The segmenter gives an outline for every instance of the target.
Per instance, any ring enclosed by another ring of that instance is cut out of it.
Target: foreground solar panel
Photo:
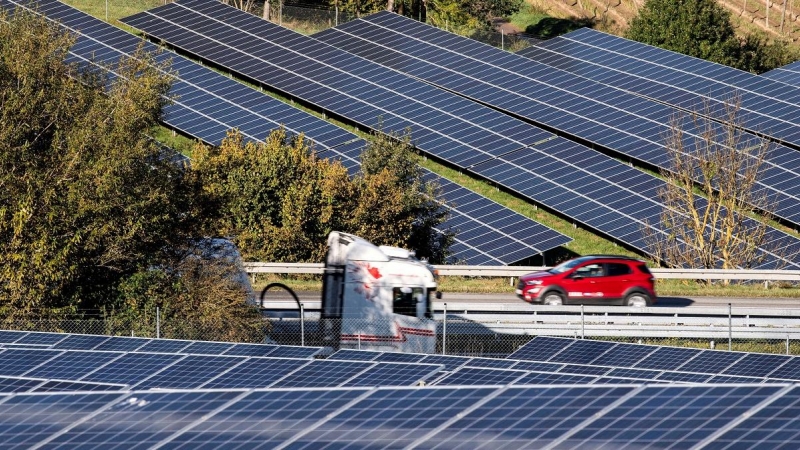
[[[668,170],[672,165],[664,140],[671,130],[670,123],[679,119],[685,148],[692,149],[703,134],[713,130],[717,141],[724,143],[728,137],[724,128],[718,124],[685,114],[680,115],[679,110],[595,81],[477,42],[393,13],[383,12],[318,32],[314,37],[337,47],[514,115],[572,136],[581,142],[588,142]],[[790,181],[800,172],[800,160],[790,165],[786,159],[796,151],[776,144],[764,165],[764,175],[759,181],[759,187],[769,193],[777,215],[795,223],[800,223],[800,186]],[[741,116],[750,120],[751,126],[762,133],[780,126],[784,131],[783,138],[800,142],[800,125],[762,115],[758,121],[749,111]],[[756,136],[742,132],[737,145],[744,149],[760,141]],[[566,63],[572,71],[581,64],[570,62]]]
[[[723,101],[731,101],[733,95],[739,95],[742,125],[750,131],[762,133],[794,145],[800,145],[800,95],[789,87],[765,80],[756,75],[727,66],[615,36],[589,28],[583,28],[516,52],[532,59],[614,87],[622,89],[689,110],[703,114],[709,107],[719,111]]]
[[[663,205],[656,201],[657,179],[576,144],[547,134],[533,127],[354,56],[213,1],[185,1],[169,4],[125,19],[126,23],[137,27],[153,36],[259,82],[308,101],[360,123],[375,126],[374,120],[363,115],[383,116],[386,131],[401,131],[404,126],[413,126],[412,139],[419,149],[489,179],[646,252],[641,230],[659,223],[657,216]],[[625,207],[625,212],[603,204],[613,200]],[[618,181],[604,181],[612,175],[619,176]],[[515,160],[506,160],[512,153]]]
[[[737,441],[765,443],[767,448],[793,448],[798,435],[798,387],[786,384],[766,385],[645,385],[458,387],[293,389],[206,391],[133,391],[125,393],[15,394],[0,396],[0,434],[6,447],[81,448],[221,448],[308,449],[331,448],[461,448],[468,449],[606,448],[733,448]]]
[[[149,377],[145,378],[142,382],[135,384],[134,389],[188,389],[197,388],[226,371],[237,366],[246,359],[244,357],[222,356],[210,356],[190,355],[168,366]]]
[[[165,109],[165,121],[167,125],[213,145],[218,145],[229,129],[238,128],[246,139],[260,141],[272,130],[282,126],[292,135],[305,134],[322,157],[340,160],[346,167],[355,169],[360,166],[359,154],[367,143],[351,133],[199,65],[178,55],[156,53],[156,47],[148,43],[144,48],[153,53],[158,61],[171,60],[171,66],[177,73],[170,95],[179,95],[178,101]],[[440,185],[452,216],[439,230],[444,232],[449,227],[458,234],[464,233],[463,239],[457,236],[452,247],[452,261],[478,265],[502,265],[514,263],[567,243],[571,239],[447,180],[424,170],[427,179],[432,179]],[[56,1],[41,0],[38,4],[42,13],[51,18],[58,20],[72,31],[81,33],[70,54],[77,60],[113,64],[123,55],[132,53],[140,42],[136,37]],[[0,0],[0,7],[28,4],[23,2]],[[473,212],[481,212],[480,216],[473,217]]]

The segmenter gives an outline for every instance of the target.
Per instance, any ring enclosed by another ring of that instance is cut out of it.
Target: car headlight
[[[525,281],[525,284],[529,286],[540,285],[542,284],[542,280],[538,279],[533,279],[535,280],[529,280]]]

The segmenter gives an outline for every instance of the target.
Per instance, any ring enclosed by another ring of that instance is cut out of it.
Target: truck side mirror
[[[441,299],[442,297],[442,293],[440,291],[436,291],[436,294],[435,295],[436,299]]]

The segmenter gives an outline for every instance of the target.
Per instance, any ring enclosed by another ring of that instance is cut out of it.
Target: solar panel
[[[559,364],[542,362],[526,361],[517,361],[511,368],[519,370],[523,370],[545,372],[558,372],[565,364]]]
[[[234,343],[212,342],[206,342],[198,341],[193,343],[181,350],[183,353],[213,355],[219,355],[224,353],[233,347]]]
[[[604,341],[584,340],[577,340],[562,351],[556,354],[547,361],[552,362],[559,362],[579,364],[586,364],[596,359],[608,351],[613,351],[617,343]]]
[[[766,354],[748,353],[724,370],[721,374],[755,377],[765,377],[773,372],[789,361],[791,357],[784,355]]]
[[[790,380],[796,380],[800,381],[800,357],[794,356],[786,363],[775,370],[768,375],[769,378],[781,379]]]
[[[13,343],[22,338],[30,332],[18,331],[0,330],[0,342],[5,343]]]
[[[55,350],[35,349],[7,349],[0,353],[0,376],[20,376],[62,353],[63,352]]]
[[[451,385],[455,386],[478,385],[501,385],[512,384],[529,373],[525,371],[508,369],[477,368],[475,367],[460,367],[451,373],[437,380],[434,384],[439,385]]]
[[[81,350],[91,350],[111,338],[109,336],[93,335],[87,335],[71,334],[53,346],[53,348],[58,349]]]
[[[123,394],[79,393],[68,394],[30,395],[18,395],[10,396],[2,402],[2,419],[0,423],[0,435],[3,439],[3,447],[7,449],[28,449],[55,433],[59,432],[78,421],[84,419],[101,407],[112,401],[123,398]]]
[[[556,388],[544,387],[516,387],[512,386],[461,416],[455,421],[425,440],[424,448],[450,448],[491,449],[496,448],[539,449],[544,448],[566,432],[576,427],[582,422],[599,413],[632,391],[630,387],[599,388],[585,387]]]
[[[744,356],[743,353],[709,350],[705,350],[676,369],[680,371],[717,374],[722,373],[730,366]]]
[[[442,370],[449,371],[454,370],[474,360],[474,358],[450,355],[429,355],[421,359],[419,362],[429,364],[440,364],[444,366]]]
[[[391,363],[378,363],[340,385],[344,387],[353,387],[362,386],[366,387],[397,386],[410,386],[423,384],[430,380],[432,376],[443,370],[443,366],[435,364]]]
[[[350,403],[370,392],[362,389],[332,389],[330,390],[275,390],[251,392],[241,399],[217,412],[184,432],[176,434],[169,438],[165,448],[229,448],[266,449],[275,448],[292,437],[345,407]]]
[[[558,384],[588,384],[592,383],[598,379],[598,376],[580,375],[576,375],[560,373],[540,372],[529,372],[528,374],[516,380],[515,384],[519,385],[528,384],[535,385]]]
[[[789,392],[785,393],[762,407],[744,417],[739,421],[733,421],[718,434],[706,440],[704,448],[717,450],[746,448],[755,449],[759,448],[782,449],[789,449],[800,448],[800,387],[795,386]]]
[[[566,364],[558,370],[558,372],[571,374],[590,375],[603,375],[607,373],[612,370],[610,367],[601,366],[585,365],[570,364]]]
[[[670,160],[663,141],[677,112],[672,108],[620,90],[612,88],[486,45],[477,45],[472,41],[393,13],[382,12],[329,29],[314,35],[318,39],[418,78],[541,125],[551,127],[582,142],[590,142],[665,169],[670,169]],[[798,171],[768,162],[764,165],[772,172],[759,182],[776,202],[776,215],[800,224],[800,210],[797,206],[800,195],[800,188],[793,183],[785,189],[778,181],[793,179]],[[693,146],[704,131],[703,121],[685,114],[680,128],[692,138],[685,139],[687,148]],[[757,139],[754,134],[742,138],[742,148],[748,147]],[[783,239],[794,240],[791,236],[771,227],[770,233]],[[792,149],[776,147],[772,155],[790,154]],[[800,245],[794,245],[787,259],[795,261]],[[720,141],[725,139],[724,128],[709,122],[718,132]],[[652,224],[659,220],[648,220]]]
[[[26,376],[41,378],[55,378],[71,380],[77,380],[91,372],[122,356],[121,353],[92,351],[66,351],[60,355],[54,357],[45,364],[39,366],[25,373]]]
[[[312,358],[319,353],[323,349],[320,347],[311,347],[289,346],[280,346],[268,354],[271,357],[294,358]]]
[[[381,353],[376,351],[357,350],[351,349],[339,349],[327,358],[329,359],[336,360],[365,361],[371,361],[377,358]]]
[[[314,360],[308,364],[299,368],[287,376],[270,386],[274,388],[289,387],[330,387],[339,386],[369,368],[374,366],[375,363],[370,362],[348,361],[320,360]]]
[[[167,353],[176,353],[180,352],[191,344],[193,341],[183,340],[161,339],[152,339],[150,342],[142,346],[137,349],[138,352],[143,352],[156,353],[160,352]]]
[[[100,351],[119,351],[123,352],[134,351],[140,348],[152,340],[148,338],[112,336],[107,340],[95,347],[93,350]]]
[[[656,377],[657,380],[661,380],[677,382],[698,383],[704,383],[714,376],[709,374],[704,374],[685,372],[673,372],[667,371],[662,373]]]
[[[378,389],[367,397],[343,409],[324,422],[289,441],[286,448],[301,449],[316,449],[325,446],[332,448],[404,448],[429,432],[435,430],[459,413],[474,405],[494,390],[478,388],[399,389]]]
[[[605,353],[591,362],[594,365],[599,365],[617,367],[636,367],[638,362],[650,355],[660,347],[653,346],[621,343],[611,352]]]
[[[642,380],[655,380],[661,372],[660,371],[639,369],[627,368],[614,368],[604,375],[611,377],[615,377],[630,378]]]
[[[500,368],[510,368],[518,362],[512,360],[497,358],[475,357],[464,362],[468,365],[472,367]],[[423,361],[427,362],[427,359]]]
[[[161,370],[178,360],[184,357],[184,355],[145,353],[127,353],[110,363],[83,377],[80,381],[88,381],[123,384],[133,385]]]
[[[223,353],[224,355],[243,356],[266,356],[278,348],[276,345],[264,344],[247,344],[237,343]]]
[[[698,349],[674,347],[658,347],[654,351],[634,365],[633,367],[648,369],[673,370],[682,365],[702,351]]]
[[[242,392],[232,391],[216,391],[212,392],[139,392],[117,401],[86,421],[80,423],[53,437],[47,444],[47,448],[107,448],[116,447],[129,449],[150,448],[160,441],[179,431],[238,397],[242,396]]]
[[[206,388],[252,388],[267,387],[303,366],[309,364],[310,360],[300,359],[278,358],[264,358],[252,357],[238,365],[220,374],[199,387]]]
[[[14,342],[16,344],[26,344],[30,345],[32,344],[50,346],[63,340],[67,337],[65,334],[37,332],[29,332]]]
[[[507,357],[509,359],[539,361],[549,361],[555,355],[559,353],[577,341],[574,339],[561,338],[545,336],[535,336],[534,338]]]
[[[800,86],[800,62],[794,62],[761,74],[761,77],[794,86]]]
[[[740,376],[722,375],[713,375],[705,382],[711,384],[732,383],[736,384],[751,383],[761,383],[766,381],[762,378]]]
[[[137,389],[188,389],[197,388],[229,369],[244,361],[245,357],[198,355],[189,355],[149,377],[134,386]]]
[[[722,108],[721,102],[729,99],[734,92],[739,95],[742,125],[752,132],[764,132],[778,139],[796,144],[800,143],[800,134],[797,124],[800,119],[800,96],[787,87],[773,82],[766,82],[756,75],[716,63],[670,51],[587,28],[583,28],[516,52],[537,61],[618,88],[692,111],[703,112],[707,107]]]
[[[4,393],[25,392],[45,382],[45,380],[40,379],[16,377],[10,377],[2,376],[0,379],[0,393]],[[2,436],[2,426],[0,426],[0,436]]]
[[[716,432],[720,426],[743,414],[780,390],[778,386],[761,386],[757,387],[730,385],[707,387],[683,385],[646,386],[608,410],[595,416],[593,421],[584,424],[578,429],[558,439],[552,448],[559,449],[592,448],[622,448],[626,446],[633,448],[651,446],[658,442],[669,443],[670,448],[689,448]]]
[[[383,352],[376,357],[373,361],[394,362],[420,362],[425,359],[429,355],[425,354],[406,353],[396,352]]]
[[[104,383],[96,383],[80,382],[65,380],[49,380],[30,390],[33,392],[63,392],[86,391],[119,391],[129,389],[129,386],[125,385]]]

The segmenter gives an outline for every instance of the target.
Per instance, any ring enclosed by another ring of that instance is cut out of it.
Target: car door
[[[615,303],[620,302],[625,292],[631,285],[632,270],[628,264],[614,262],[605,263],[605,275],[602,284],[607,299]]]
[[[578,267],[567,277],[564,288],[567,291],[568,303],[579,304],[594,304],[603,302],[604,298],[604,294],[602,290],[602,283],[604,268],[603,263],[593,262],[588,262]]]

